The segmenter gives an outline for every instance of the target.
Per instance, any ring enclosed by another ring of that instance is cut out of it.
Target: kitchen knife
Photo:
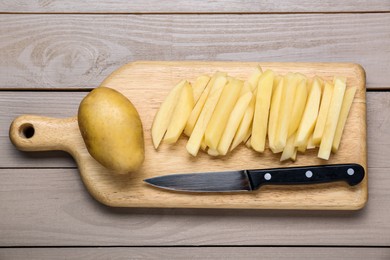
[[[330,165],[307,166],[301,167],[292,167],[265,169],[217,172],[199,173],[177,174],[168,175],[146,179],[144,181],[149,184],[156,187],[175,191],[196,192],[233,192],[252,191],[257,189],[264,185],[291,185],[314,184],[340,181],[344,181],[353,186],[359,184],[364,178],[365,172],[363,167],[358,164],[332,164]]]

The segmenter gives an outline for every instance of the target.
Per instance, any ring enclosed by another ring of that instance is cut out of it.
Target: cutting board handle
[[[12,123],[10,127],[9,134],[11,141],[19,150],[26,151],[39,151],[62,150],[71,153],[72,141],[69,135],[75,131],[75,127],[79,132],[78,128],[77,117],[68,118],[62,119],[38,116],[30,115],[24,115],[16,118]]]

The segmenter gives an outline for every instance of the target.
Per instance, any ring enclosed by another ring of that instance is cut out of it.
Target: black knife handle
[[[324,183],[338,181],[345,181],[352,186],[356,185],[364,179],[365,172],[363,167],[358,164],[334,164],[330,165],[320,165],[316,166],[294,167],[278,168],[255,170],[247,170],[246,172],[250,181],[253,191],[263,185],[280,185],[303,184],[311,184]]]

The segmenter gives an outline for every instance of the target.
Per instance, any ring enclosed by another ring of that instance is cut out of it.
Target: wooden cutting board
[[[139,112],[143,123],[145,140],[145,161],[139,172],[128,175],[117,175],[104,168],[89,155],[80,134],[76,117],[64,119],[45,118],[37,116],[22,116],[16,119],[11,126],[10,135],[13,142],[19,149],[27,151],[62,150],[69,152],[77,162],[82,180],[93,197],[104,204],[116,207],[169,207],[192,208],[238,208],[261,209],[315,209],[354,210],[362,208],[367,200],[367,175],[361,184],[351,187],[342,182],[326,184],[283,186],[265,186],[254,192],[224,194],[192,193],[180,193],[158,189],[144,184],[143,179],[167,174],[197,172],[264,168],[342,163],[360,163],[367,172],[366,159],[366,119],[365,72],[359,65],[348,63],[264,63],[242,62],[181,62],[134,62],[123,66],[110,75],[101,85],[118,90],[131,100]],[[332,154],[329,162],[316,158],[318,149],[308,151],[304,154],[298,154],[296,162],[279,163],[280,154],[273,154],[268,149],[262,154],[256,153],[242,144],[226,157],[211,157],[201,151],[195,159],[186,152],[185,145],[187,138],[183,136],[176,145],[161,144],[157,152],[152,146],[150,130],[155,113],[171,88],[182,79],[187,79],[192,82],[201,74],[212,74],[216,71],[224,71],[235,77],[246,79],[258,64],[264,69],[271,69],[278,73],[300,72],[310,77],[316,75],[331,81],[335,75],[347,77],[347,86],[354,86],[358,88],[346,125],[339,150],[336,155]]]

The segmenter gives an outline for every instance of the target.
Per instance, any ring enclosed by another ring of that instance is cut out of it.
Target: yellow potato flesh
[[[212,77],[196,103],[190,115],[185,127],[184,132],[187,136],[190,136],[197,121],[199,116],[201,113],[206,101],[210,91],[216,79],[220,76],[226,76],[227,74],[223,72],[216,72]]]
[[[346,84],[347,80],[347,78],[343,76],[335,76],[333,79],[333,84],[335,84],[337,79],[338,80],[339,80],[345,84]]]
[[[296,90],[297,84],[297,77],[292,73],[288,73],[284,78],[284,82],[283,86],[282,97],[280,105],[280,113],[278,117],[278,125],[276,137],[274,141],[274,145],[276,150],[283,150],[286,144],[288,136],[288,131],[291,117],[291,113],[293,106],[294,98]]]
[[[247,81],[246,80],[243,84],[243,85],[239,94],[239,98],[240,97],[247,93],[247,92],[251,92],[253,88],[251,84]]]
[[[142,164],[144,160],[144,141],[142,124],[138,112],[131,102],[123,95],[117,91],[106,87],[98,87],[88,94],[81,102],[78,112],[78,122],[81,134],[85,142],[88,151],[93,158],[108,169],[112,169],[118,173],[127,173],[136,171]]]
[[[188,141],[186,147],[187,150],[191,155],[196,156],[198,152],[208,124],[211,118],[224,87],[227,82],[227,78],[224,76],[218,76],[210,90],[210,92],[202,110],[197,121]]]
[[[341,79],[336,78],[334,82],[335,82],[330,105],[327,118],[323,136],[321,140],[320,149],[319,147],[318,156],[319,158],[327,160],[329,159],[335,134],[337,126],[342,105],[346,88],[345,82]]]
[[[265,148],[265,144],[267,131],[268,123],[269,112],[272,94],[274,75],[273,71],[268,70],[261,75],[258,83],[256,100],[252,130],[251,145],[254,150],[259,152],[263,152]]]
[[[259,79],[263,72],[260,66],[257,66],[255,70],[249,77],[247,81],[250,85],[251,86],[251,90],[252,92],[257,88]]]
[[[204,140],[204,139],[203,137],[200,148],[202,151],[206,151],[207,150],[207,146]]]
[[[220,155],[218,151],[211,148],[207,148],[209,149],[207,151],[208,155],[212,156],[216,157],[214,156],[219,156]]]
[[[250,102],[246,110],[235,135],[231,146],[231,150],[235,149],[241,142],[246,142],[252,132],[251,127],[253,119],[254,110],[256,97],[255,94],[253,94]]]
[[[316,145],[313,140],[313,135],[314,134],[310,135],[309,139],[308,137],[307,149],[312,149],[316,148]]]
[[[356,87],[350,87],[345,91],[345,95],[344,97],[342,106],[334,138],[332,146],[332,152],[336,153],[338,149],[340,144],[341,138],[347,118],[351,107],[353,102],[356,91]]]
[[[310,136],[308,136],[308,137],[304,139],[304,140],[300,146],[296,146],[298,151],[302,153],[304,153],[306,151],[309,141]]]
[[[231,150],[235,149],[239,144],[247,140],[251,134],[252,130],[251,131],[251,126],[253,121],[253,117],[255,104],[256,95],[252,95],[251,101],[250,101],[242,119],[239,126],[234,138],[231,146]]]
[[[287,140],[286,145],[283,150],[280,160],[281,161],[289,160],[295,161],[297,152],[297,147],[294,145],[296,133],[293,133]]]
[[[315,124],[317,119],[320,103],[321,97],[321,87],[320,82],[316,77],[313,81],[312,85],[308,99],[297,134],[295,142],[295,146],[302,147],[306,150],[308,139],[314,129]]]
[[[288,136],[290,136],[297,131],[305,108],[308,93],[306,85],[306,80],[305,78],[303,79],[299,79],[300,83],[298,83],[293,104],[293,107],[290,119],[289,127],[288,132]]]
[[[244,83],[244,86],[240,94],[240,96],[242,96],[248,92],[251,91],[253,92],[252,98],[246,110],[238,129],[236,133],[231,146],[231,150],[235,149],[241,142],[246,142],[249,137],[251,134],[251,127],[253,120],[253,114],[254,114],[257,91],[257,87],[258,80],[261,74],[262,73],[260,67],[256,73],[254,74],[258,73],[258,77],[256,76],[257,81],[252,80],[252,82],[255,82],[256,86],[254,88],[250,82],[249,84],[249,80]],[[249,90],[247,87],[248,85],[250,88]],[[251,79],[253,75],[249,78]]]
[[[252,98],[252,94],[251,92],[247,92],[247,93],[240,97],[230,115],[224,131],[217,149],[219,154],[222,155],[226,155],[228,151],[236,132],[248,106]]]
[[[171,90],[166,98],[161,105],[154,118],[151,130],[152,140],[155,149],[157,149],[166,132],[172,117],[175,108],[182,90],[182,89],[186,83],[185,79],[179,83]]]
[[[283,150],[279,149],[277,150],[275,146],[275,141],[277,132],[279,115],[281,99],[282,99],[284,80],[285,79],[281,78],[280,77],[278,85],[274,85],[275,90],[273,91],[273,95],[272,95],[270,112],[268,130],[268,136],[269,146],[271,150],[275,153],[281,152]]]
[[[208,123],[205,134],[205,141],[208,147],[214,150],[216,150],[227,123],[229,119],[229,116],[235,105],[239,96],[239,94],[243,85],[243,81],[236,79],[231,79],[224,88],[216,106],[209,123]]]
[[[193,92],[193,94],[194,104],[195,102],[196,104],[200,97],[207,85],[210,80],[210,77],[206,75],[202,75],[197,78],[195,82],[192,86]]]
[[[182,133],[194,105],[194,101],[192,88],[190,84],[186,82],[183,87],[171,119],[166,133],[164,137],[164,142],[169,143],[167,144],[175,143],[179,138]]]
[[[317,145],[319,145],[321,141],[325,127],[325,125],[329,109],[329,106],[331,101],[333,89],[333,85],[328,82],[325,82],[325,84],[323,94],[321,101],[321,104],[316,124],[313,135],[313,143]]]
[[[249,137],[249,138],[245,143],[246,147],[251,149],[252,148],[251,143],[251,137]]]
[[[246,143],[251,136],[252,132],[252,126],[249,127],[251,128],[249,128],[247,133],[244,137],[244,138],[243,142]]]

